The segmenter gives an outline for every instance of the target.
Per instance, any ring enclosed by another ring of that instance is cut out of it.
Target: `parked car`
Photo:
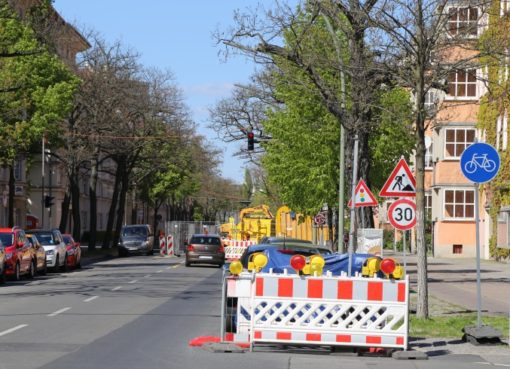
[[[63,234],[63,238],[66,245],[67,253],[67,258],[68,256],[67,262],[68,266],[76,268],[81,268],[81,250],[80,243],[74,240],[71,234]]]
[[[51,268],[55,271],[67,271],[67,255],[66,246],[63,240],[63,237],[58,229],[52,229],[50,230],[32,230],[31,233],[37,237],[39,241],[43,246],[46,252],[46,259],[47,267]]]
[[[151,226],[147,224],[143,225],[139,224],[137,225],[126,225],[122,227],[118,245],[119,256],[126,256],[135,253],[143,253],[147,255],[152,255],[153,253],[154,234]]]
[[[31,234],[25,234],[28,240],[32,246],[34,250],[34,257],[36,268],[36,272],[44,275],[47,273],[46,252],[44,248],[35,235]]]
[[[0,242],[0,284],[4,284],[6,279],[5,270],[5,249],[1,241]]]
[[[216,234],[193,234],[189,241],[185,243],[186,249],[185,264],[187,267],[193,264],[212,264],[221,267],[225,264],[225,252],[223,243],[220,236]]]
[[[5,272],[7,276],[11,277],[15,280],[20,280],[22,275],[26,275],[30,278],[33,278],[35,274],[35,269],[34,250],[27,239],[24,231],[18,227],[14,227],[12,228],[0,228],[0,240],[5,248],[6,259],[5,264]]]

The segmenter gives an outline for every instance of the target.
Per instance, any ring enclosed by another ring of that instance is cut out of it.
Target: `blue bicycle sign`
[[[479,183],[484,183],[493,179],[497,174],[500,164],[500,159],[497,150],[491,145],[484,143],[475,143],[464,150],[460,161],[461,169],[465,177],[472,182]]]

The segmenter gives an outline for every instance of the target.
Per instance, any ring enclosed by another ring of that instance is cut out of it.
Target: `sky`
[[[96,30],[109,42],[120,40],[122,44],[135,50],[141,54],[141,63],[147,67],[156,67],[163,70],[170,70],[174,74],[177,86],[183,91],[185,102],[198,126],[197,130],[223,152],[223,163],[220,168],[222,175],[239,183],[243,183],[245,163],[232,154],[247,142],[227,144],[220,141],[215,132],[207,128],[209,115],[208,110],[223,98],[229,97],[234,84],[246,82],[255,70],[255,66],[249,59],[239,56],[224,61],[218,54],[220,47],[215,44],[211,34],[218,28],[224,30],[233,25],[233,14],[236,9],[254,8],[258,3],[272,4],[272,0],[144,0],[55,0],[53,5],[68,23],[76,25],[78,29]]]

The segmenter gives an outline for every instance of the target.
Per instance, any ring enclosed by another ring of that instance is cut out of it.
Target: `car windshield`
[[[55,243],[53,237],[51,233],[37,233],[37,237],[39,241],[42,245],[54,245]]]
[[[7,247],[13,245],[13,236],[12,232],[8,232],[10,233],[0,233],[0,240],[3,245]]]
[[[122,236],[125,237],[143,237],[147,236],[147,231],[145,227],[127,227],[122,230]]]
[[[209,237],[205,236],[201,237],[195,236],[191,238],[190,243],[193,244],[199,244],[216,245],[220,245],[221,243],[220,239],[217,237]]]

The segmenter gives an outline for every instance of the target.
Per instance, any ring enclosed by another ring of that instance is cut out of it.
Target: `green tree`
[[[28,22],[22,21],[10,7],[6,1],[0,1],[0,47],[3,56],[0,60],[0,157],[1,164],[10,168],[9,191],[9,226],[13,225],[14,184],[13,166],[16,159],[26,154],[33,144],[40,141],[44,133],[51,137],[58,134],[58,124],[72,108],[73,96],[80,82],[57,56],[49,52],[45,46],[38,43],[37,36]]]

